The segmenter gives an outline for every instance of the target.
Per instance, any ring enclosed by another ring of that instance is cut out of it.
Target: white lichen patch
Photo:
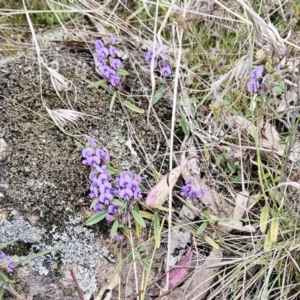
[[[28,232],[32,233],[22,238],[21,241],[30,244],[30,252],[27,257],[37,252],[56,247],[61,247],[61,250],[29,261],[25,265],[42,276],[51,275],[61,262],[62,265],[76,265],[76,277],[83,292],[86,293],[98,291],[95,275],[95,269],[104,257],[108,255],[108,251],[106,247],[95,243],[95,235],[91,230],[84,227],[80,224],[82,220],[80,216],[65,223],[63,231],[55,225],[50,231],[43,229],[37,229],[33,227],[21,217],[18,217],[11,221],[5,221],[0,218],[0,244],[10,241]],[[14,261],[22,260],[25,256],[12,255]],[[45,238],[49,242],[46,244],[39,241]]]

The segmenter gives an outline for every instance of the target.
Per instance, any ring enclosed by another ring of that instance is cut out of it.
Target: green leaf
[[[10,281],[9,279],[4,273],[0,272],[0,282],[4,284],[5,284]]]
[[[110,165],[106,165],[106,169],[113,175],[117,174],[118,172],[119,174],[119,171],[111,166]]]
[[[146,226],[144,219],[142,217],[137,211],[133,210],[131,212],[135,220],[141,227],[145,228]]]
[[[27,262],[36,258],[40,257],[49,253],[57,251],[63,248],[61,247],[55,247],[57,248],[53,248],[45,250],[35,254],[29,256],[17,262],[12,263],[16,266]]]
[[[119,223],[118,220],[115,220],[112,226],[110,234],[111,239],[114,239],[117,232]]]
[[[4,289],[2,289],[4,288],[0,289],[0,300],[2,300],[3,295],[4,293]]]
[[[155,216],[151,213],[144,211],[139,211],[139,214],[144,218],[152,220],[154,217]]]
[[[103,88],[103,84],[104,84],[108,81],[105,79],[89,84],[87,87],[89,88],[93,88],[95,87],[102,86]]]
[[[126,71],[127,70],[120,69],[118,69],[117,72],[118,75],[126,75],[124,76],[129,75],[131,74]]]
[[[216,166],[220,166],[220,165],[224,158],[223,158],[222,154],[218,154],[220,155],[217,155],[216,160]]]
[[[180,120],[180,124],[185,135],[188,135],[189,133],[188,126],[184,118],[181,118]]]
[[[99,198],[95,198],[92,202],[90,206],[90,209],[92,209],[99,200]]]
[[[114,92],[110,103],[109,110],[111,112],[114,105],[117,93],[115,92]]]
[[[201,225],[201,227],[200,225],[197,231],[197,234],[201,234],[203,231],[204,233],[204,231],[206,228],[208,224],[208,222],[203,222]]]
[[[102,211],[98,213],[97,213],[92,216],[86,221],[86,225],[89,226],[93,225],[101,221],[106,217],[107,211]]]
[[[241,183],[242,182],[242,178],[240,173],[239,175],[238,175],[234,178],[230,179],[230,182],[235,183]]]
[[[123,201],[121,201],[118,199],[113,199],[111,202],[112,204],[117,205],[121,207],[123,207],[127,205],[127,203]]]
[[[236,170],[236,166],[231,162],[227,162],[227,167],[230,172],[235,172]]]
[[[144,110],[139,108],[130,102],[128,101],[123,101],[123,105],[130,109],[131,110],[138,113],[144,113]]]
[[[155,105],[162,97],[167,88],[163,86],[162,85],[159,89],[158,87],[158,90],[156,90],[153,96],[152,101],[151,100],[152,105]]]

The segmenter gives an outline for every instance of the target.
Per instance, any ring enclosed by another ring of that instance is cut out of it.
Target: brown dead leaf
[[[146,205],[149,206],[161,206],[166,200],[169,194],[169,187],[173,188],[178,180],[182,172],[186,167],[188,162],[191,158],[184,161],[182,161],[181,165],[175,168],[169,173],[162,178],[151,190],[148,195],[146,199]]]
[[[235,206],[233,216],[234,219],[239,220],[242,218],[245,212],[247,205],[249,196],[249,192],[248,191],[244,191],[237,194],[235,201]]]
[[[277,151],[284,150],[284,145],[280,144],[280,138],[279,134],[275,128],[275,127],[271,125],[269,121],[267,121],[264,126],[263,128],[264,132],[264,136],[261,140],[261,146],[267,148],[277,150]]]

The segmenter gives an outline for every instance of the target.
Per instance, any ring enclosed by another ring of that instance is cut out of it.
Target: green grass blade
[[[16,266],[27,262],[36,258],[40,257],[49,253],[57,251],[63,248],[61,247],[58,247],[54,248],[48,249],[32,255],[25,258],[17,262],[12,263]]]
[[[123,105],[133,111],[137,113],[144,113],[144,110],[139,108],[130,102],[128,101],[123,101]]]

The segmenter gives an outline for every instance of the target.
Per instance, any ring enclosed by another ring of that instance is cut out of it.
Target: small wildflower
[[[107,222],[112,222],[113,221],[113,217],[109,214],[107,214],[106,217]]]
[[[196,212],[197,217],[200,219],[202,218],[202,215],[199,209],[197,209]]]
[[[115,47],[111,45],[109,48],[109,54],[114,57],[117,55],[117,51]]]
[[[98,65],[99,67],[103,67],[106,66],[106,62],[103,58],[99,57],[98,60]]]
[[[104,48],[104,44],[103,43],[101,40],[95,40],[94,44],[95,44],[96,49]]]
[[[13,272],[15,267],[13,264],[13,263],[12,259],[8,256],[2,251],[0,249],[0,269],[5,269],[9,272]]]
[[[164,62],[163,65],[162,70],[161,68],[160,72],[163,77],[169,77],[167,76],[171,75],[172,72],[170,67],[167,62]]]
[[[148,51],[146,55],[146,61],[150,63],[153,57],[153,51],[150,49],[148,49]]]
[[[115,239],[117,243],[121,242],[121,238],[117,233],[115,236]]]
[[[97,49],[96,53],[96,57],[103,57],[101,58],[106,57],[109,55],[109,51],[106,47],[102,47],[102,48]]]
[[[204,195],[205,193],[205,192],[200,186],[200,188],[196,190],[193,186],[191,180],[192,179],[187,179],[186,182],[186,184],[182,187],[180,195],[183,197],[198,198]]]
[[[89,143],[91,147],[96,148],[97,148],[98,145],[96,141],[92,138],[88,136],[87,135],[86,139],[88,143]]]
[[[254,68],[251,74],[251,78],[250,81],[247,82],[247,88],[248,92],[255,93],[257,93],[258,90],[260,85],[258,80],[262,77],[264,69],[263,65],[262,65]]]
[[[117,74],[112,76],[111,75],[110,82],[112,86],[116,86],[119,85],[121,80],[119,76]]]
[[[121,60],[117,58],[113,59],[111,63],[111,67],[116,70],[120,68],[122,63],[121,64]]]

